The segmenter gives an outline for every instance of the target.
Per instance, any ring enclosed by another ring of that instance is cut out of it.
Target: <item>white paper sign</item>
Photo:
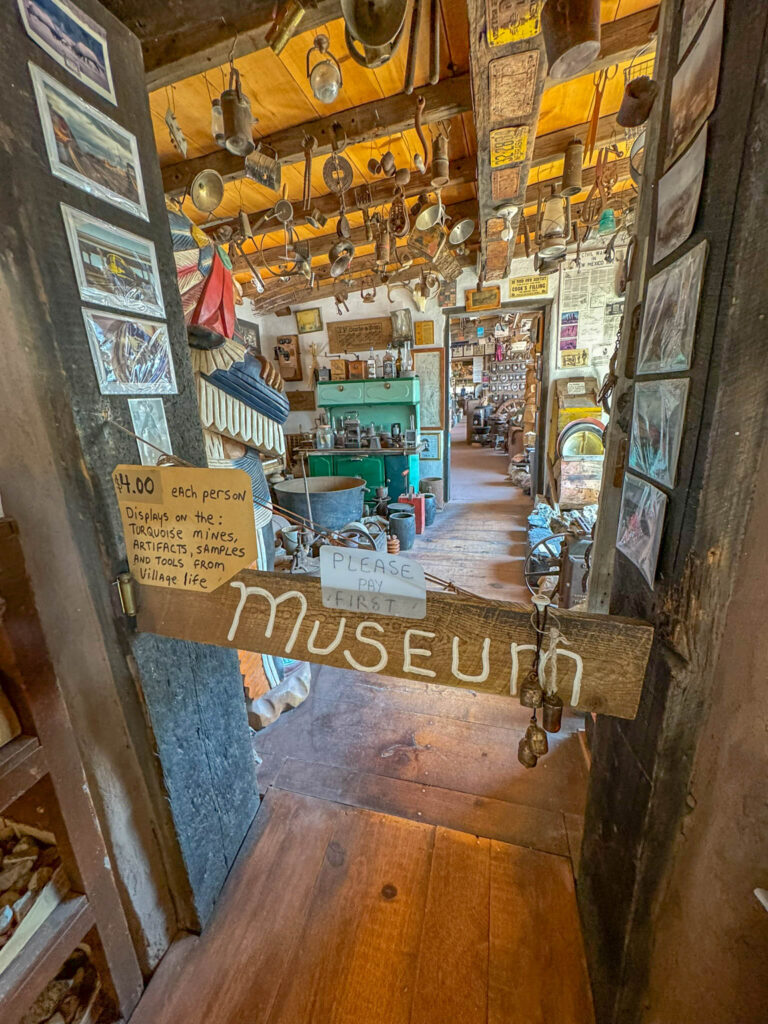
[[[474,356],[472,365],[473,375],[473,383],[482,383],[483,379],[483,368],[484,360],[482,356]]]
[[[406,557],[377,552],[323,545],[320,550],[320,571],[323,606],[345,612],[422,619],[426,616],[426,587],[423,568],[419,563]]]
[[[575,395],[586,394],[586,382],[582,381],[569,381],[567,384],[567,393],[570,395]]]

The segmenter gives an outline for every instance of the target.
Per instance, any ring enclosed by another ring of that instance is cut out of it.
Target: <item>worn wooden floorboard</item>
[[[370,1024],[442,1024],[454,1020],[467,1024],[593,1024],[572,879],[567,859],[453,831],[276,789],[269,792],[209,924],[200,938],[187,936],[170,948],[129,1024]]]
[[[424,823],[443,826],[476,836],[495,839],[566,857],[571,855],[566,821],[561,813],[472,795],[433,786],[288,758],[284,762],[274,783],[276,787],[305,795],[393,815]],[[583,821],[579,815],[568,815],[577,823]]]

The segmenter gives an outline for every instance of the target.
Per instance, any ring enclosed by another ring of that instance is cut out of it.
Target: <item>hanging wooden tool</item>
[[[585,145],[585,152],[587,160],[591,160],[596,142],[602,101],[607,83],[615,77],[618,71],[618,64],[602,69],[594,74],[593,81],[595,88],[593,99],[593,108]]]
[[[439,0],[431,0],[430,11],[430,67],[429,80],[430,84],[435,85],[438,83],[440,76],[440,19]]]
[[[312,157],[313,151],[317,145],[317,139],[311,135],[305,135],[303,142],[303,147],[305,162],[303,196],[303,208],[306,213],[310,211],[311,205],[311,179]]]
[[[414,84],[417,50],[419,26],[421,14],[421,0],[413,0],[409,38],[409,48],[407,58],[404,86],[404,92],[409,95],[413,92]]]

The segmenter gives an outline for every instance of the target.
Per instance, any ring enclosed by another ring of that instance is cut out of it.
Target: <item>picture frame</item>
[[[285,381],[295,382],[302,381],[303,377],[298,335],[282,336],[276,339],[275,356],[280,374]]]
[[[624,479],[617,534],[616,548],[638,568],[651,589],[653,590],[668,497],[652,484],[627,472]]]
[[[315,307],[310,309],[300,310],[296,310],[295,314],[298,333],[302,334],[315,333],[321,331],[323,327],[322,313],[320,307]]]
[[[705,239],[649,280],[644,301],[636,368],[637,375],[680,372],[689,369],[691,365],[697,318],[709,245]]]
[[[722,50],[724,15],[724,0],[715,0],[698,37],[674,76],[671,89],[665,160],[665,169],[671,166],[685,150],[713,111],[716,100]]]
[[[83,301],[152,316],[166,317],[154,242],[114,226],[96,217],[62,203],[61,209],[80,296]]]
[[[16,0],[20,16],[29,37],[46,53],[78,81],[87,86],[112,104],[117,105],[107,42],[107,31],[68,0]]]
[[[423,320],[414,322],[414,335],[415,345],[420,346],[432,346],[435,344],[434,335],[434,321],[430,320]]]
[[[631,431],[629,441],[628,465],[636,472],[651,478],[662,486],[670,489],[674,488],[683,430],[689,383],[687,377],[639,382],[635,383]]]
[[[438,291],[437,300],[438,306],[442,308],[451,308],[457,306],[457,282],[441,280]]]
[[[657,208],[653,260],[655,264],[672,253],[690,237],[697,215],[706,158],[708,127],[705,123],[696,139],[677,162],[659,179],[656,191]]]
[[[479,290],[467,290],[465,293],[465,306],[466,312],[476,312],[486,310],[490,310],[499,308],[501,304],[501,290],[499,286],[492,286]]]
[[[445,350],[441,348],[415,348],[412,354],[414,370],[420,381],[420,426],[422,430],[443,430],[445,425]]]
[[[137,435],[137,443],[141,464],[155,466],[162,454],[173,455],[163,400],[159,397],[128,398],[128,404],[134,433]],[[151,443],[146,445],[145,440]]]
[[[82,312],[94,367],[101,393],[117,395],[174,394],[178,392],[167,326],[163,323],[115,313],[106,310],[83,307]]]
[[[421,441],[426,443],[426,447],[419,454],[420,461],[433,461],[442,460],[443,456],[443,436],[442,432],[428,433],[422,432],[420,436]]]
[[[243,345],[246,349],[250,349],[256,354],[262,355],[261,349],[259,325],[236,317],[233,339]]]
[[[113,120],[93,107],[34,64],[28,62],[50,167],[53,174],[67,183],[145,220],[149,220],[136,138]]]

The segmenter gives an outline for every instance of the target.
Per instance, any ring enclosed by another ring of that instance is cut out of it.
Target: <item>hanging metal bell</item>
[[[532,768],[536,766],[538,758],[531,748],[530,743],[527,737],[522,737],[519,742],[518,749],[518,761],[527,768]]]
[[[519,697],[521,705],[530,708],[538,708],[542,706],[543,698],[543,691],[540,685],[537,672],[535,670],[531,670],[521,685]]]
[[[526,738],[532,751],[537,757],[544,755],[548,752],[548,742],[546,733],[536,722],[531,722],[527,729],[525,738]]]
[[[560,731],[562,722],[563,706],[563,702],[557,693],[545,693],[543,700],[543,713],[542,724],[545,731],[551,733],[556,733]]]

